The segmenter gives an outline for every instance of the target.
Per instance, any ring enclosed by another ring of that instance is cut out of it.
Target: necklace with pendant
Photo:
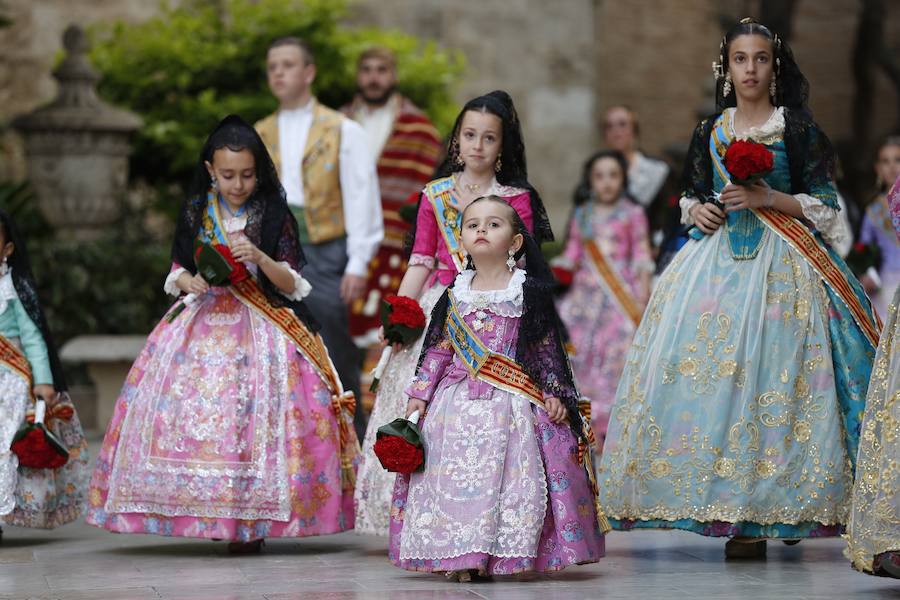
[[[488,184],[472,183],[466,183],[462,181],[462,176],[457,181],[457,183],[462,185],[463,189],[470,194],[480,194],[482,190],[486,188]]]

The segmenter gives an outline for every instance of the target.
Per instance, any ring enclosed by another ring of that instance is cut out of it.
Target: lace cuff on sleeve
[[[700,203],[697,199],[685,196],[684,196],[679,200],[679,205],[681,209],[681,223],[684,225],[694,225],[694,222],[689,212],[691,208]]]
[[[844,238],[844,233],[839,213],[837,209],[828,206],[815,197],[807,194],[797,194],[793,196],[800,204],[803,214],[815,227],[822,235],[826,242],[832,245],[839,244]]]
[[[170,271],[169,275],[166,278],[164,285],[164,293],[177,297],[183,292],[176,284],[178,277],[183,273],[188,271],[182,267],[177,267]]]
[[[282,291],[282,295],[288,299],[294,301],[300,301],[308,295],[312,289],[312,285],[306,280],[296,271],[292,269],[288,262],[284,261],[276,263],[289,271],[294,280],[295,286],[293,293],[288,294]]]
[[[432,256],[428,256],[423,254],[419,254],[413,253],[410,257],[408,262],[408,266],[412,266],[421,265],[426,267],[429,269],[434,269],[435,265],[435,258]]]

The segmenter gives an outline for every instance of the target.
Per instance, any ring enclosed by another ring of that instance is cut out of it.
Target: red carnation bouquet
[[[774,166],[774,157],[771,151],[763,144],[747,140],[734,140],[728,147],[723,158],[724,165],[729,174],[731,183],[748,187],[753,185],[771,172]],[[701,239],[706,235],[695,225],[690,228],[688,235],[694,239]],[[720,209],[724,211],[726,206],[719,200],[719,194],[715,193],[712,198],[702,201],[710,202]]]
[[[381,320],[384,332],[384,337],[388,344],[384,349],[378,363],[372,373],[374,379],[369,389],[373,393],[377,391],[380,379],[392,354],[394,344],[406,345],[418,339],[424,330],[426,322],[425,314],[418,302],[411,298],[404,296],[389,295],[384,299],[381,309]]]
[[[424,469],[424,448],[421,432],[417,425],[420,412],[415,411],[407,419],[399,418],[377,429],[376,440],[373,450],[382,465],[387,471],[407,474]]]
[[[558,265],[554,265],[550,267],[553,274],[561,288],[568,288],[572,283],[574,275],[573,271]]]
[[[224,244],[211,244],[198,242],[195,246],[194,258],[198,273],[212,286],[224,286],[236,284],[249,278],[250,274],[245,265],[234,258],[228,246]],[[196,299],[196,294],[187,294],[178,306],[169,313],[166,318],[168,322],[172,322],[182,311]]]
[[[764,145],[756,142],[744,140],[736,140],[729,145],[722,161],[731,177],[732,183],[749,187],[764,177],[772,171],[774,164],[774,158],[772,152]]]
[[[43,399],[38,399],[35,406],[33,422],[27,424],[18,431],[14,437],[10,449],[17,455],[20,466],[38,469],[55,469],[67,464],[69,453],[65,445],[45,426],[46,404]]]

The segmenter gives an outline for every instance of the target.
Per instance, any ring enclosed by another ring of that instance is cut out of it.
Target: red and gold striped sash
[[[8,367],[18,374],[28,382],[29,390],[32,386],[32,376],[30,364],[22,351],[13,344],[10,340],[3,336],[0,336],[0,363]]]
[[[607,260],[594,240],[587,240],[584,245],[599,278],[622,310],[637,328],[642,316],[643,312],[640,306],[630,293],[621,277],[615,269]]]
[[[355,478],[354,462],[360,451],[355,432],[350,426],[355,411],[356,401],[353,393],[344,391],[320,335],[312,333],[290,308],[273,306],[266,297],[255,280],[251,278],[230,286],[235,296],[251,309],[255,310],[292,340],[300,353],[311,365],[332,396],[332,407],[338,427],[341,456],[342,490],[351,490],[355,485]]]
[[[882,324],[880,318],[872,310],[874,321],[869,316],[860,300],[854,291],[845,273],[836,266],[830,256],[808,228],[794,218],[777,210],[766,208],[752,209],[758,218],[802,256],[824,281],[841,299],[848,308],[856,323],[874,349],[877,348]]]

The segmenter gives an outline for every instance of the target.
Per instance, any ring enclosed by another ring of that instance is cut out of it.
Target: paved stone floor
[[[793,600],[834,599],[900,599],[900,580],[866,576],[853,571],[842,555],[842,541],[805,541],[793,548],[770,542],[767,560],[727,561],[723,558],[724,541],[681,532],[649,532],[613,533],[607,537],[607,556],[598,564],[568,569],[550,576],[499,577],[492,581],[463,584],[447,582],[442,576],[401,571],[387,562],[384,540],[352,533],[299,540],[271,540],[258,556],[229,556],[223,543],[139,535],[117,535],[78,523],[51,532],[6,527],[0,550],[0,600],[143,600],[147,599],[226,600],[512,600],[525,599],[552,600],[669,598],[691,600],[704,600],[788,598]]]

